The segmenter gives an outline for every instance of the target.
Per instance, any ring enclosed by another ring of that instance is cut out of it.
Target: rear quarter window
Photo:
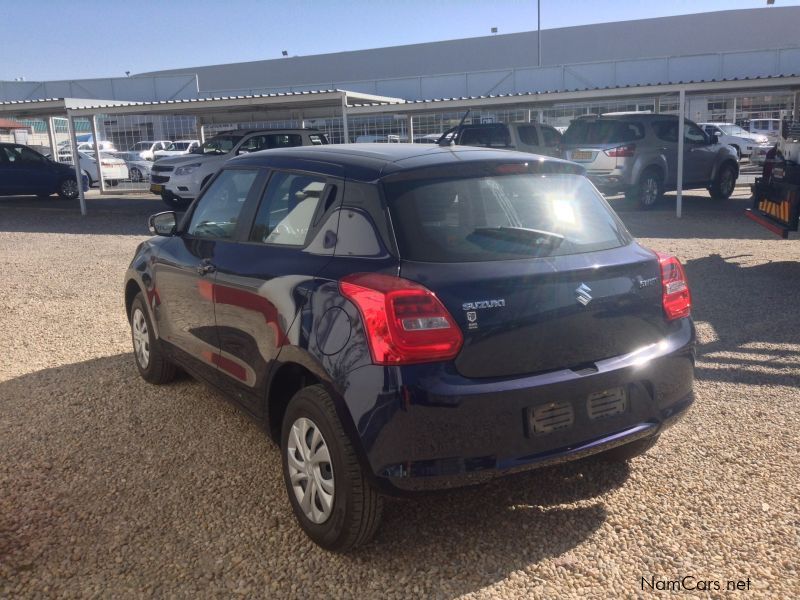
[[[643,123],[636,121],[601,119],[580,119],[572,122],[562,138],[565,144],[600,144],[621,143],[639,140],[645,136]]]
[[[554,175],[520,174],[456,179],[431,179],[391,182],[384,185],[400,257],[408,260],[426,262],[483,262],[575,254],[609,249],[626,245],[632,238],[602,198],[584,176],[559,174]]]

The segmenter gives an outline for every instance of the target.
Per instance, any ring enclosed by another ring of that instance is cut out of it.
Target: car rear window
[[[564,134],[563,139],[564,144],[599,144],[622,143],[644,138],[644,128],[641,123],[632,121],[605,119],[580,119],[573,122]]]
[[[484,262],[583,253],[620,247],[630,242],[631,237],[600,195],[584,176],[571,174],[546,175],[525,173],[521,174],[461,178],[409,180],[385,183],[384,188],[401,257],[408,260],[427,262]]]

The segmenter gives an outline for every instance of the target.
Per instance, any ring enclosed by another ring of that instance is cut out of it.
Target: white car
[[[117,157],[125,161],[128,169],[130,182],[149,182],[153,162],[141,159],[139,153],[131,151],[132,152],[121,152],[115,155]]]
[[[155,158],[155,152],[166,150],[172,143],[172,141],[166,140],[160,140],[158,141],[142,141],[135,143],[131,150],[138,153],[141,159],[153,161]]]
[[[166,150],[158,150],[154,152],[156,161],[159,157],[184,155],[189,153],[193,150],[200,147],[200,143],[199,140],[179,140],[171,143]]]
[[[720,143],[731,146],[736,150],[738,158],[749,157],[755,152],[756,147],[768,143],[767,136],[751,133],[739,126],[731,123],[697,123],[708,135],[716,135]]]
[[[111,186],[116,186],[122,180],[128,179],[129,175],[128,169],[124,160],[118,158],[113,154],[101,153],[100,157],[101,161],[100,169],[101,169],[104,181]],[[81,170],[87,177],[89,181],[91,187],[99,182],[99,177],[97,163],[93,155],[83,152],[79,152],[79,161]],[[63,162],[71,164],[72,160],[60,160]]]
[[[59,162],[65,162],[61,159],[64,157],[71,157],[71,147],[69,142],[62,142],[58,147]],[[113,142],[107,141],[99,141],[98,144],[100,152],[115,153],[118,151]],[[93,142],[80,142],[77,147],[78,151],[90,154],[94,154],[95,150]]]
[[[770,144],[776,144],[780,136],[781,126],[781,119],[769,118],[771,119],[754,119],[750,121],[749,126],[750,133],[764,136],[768,138]]]
[[[203,145],[186,155],[161,158],[151,166],[150,191],[161,196],[163,201],[172,209],[183,210],[197,197],[203,187],[223,165],[229,159],[242,154],[277,148],[329,144],[325,135],[315,129],[271,129],[267,130],[236,130],[220,134],[206,141]]]

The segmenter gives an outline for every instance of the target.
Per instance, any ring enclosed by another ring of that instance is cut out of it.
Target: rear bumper
[[[355,428],[356,442],[377,486],[388,493],[441,489],[474,484],[502,475],[582,458],[663,431],[684,414],[693,401],[694,353],[694,327],[688,319],[683,319],[666,341],[638,352],[596,363],[597,371],[589,373],[566,370],[505,380],[469,380],[458,375],[447,365],[420,365],[400,368],[367,366],[352,372],[344,400]],[[535,408],[555,403],[571,405],[574,419],[570,426],[544,434],[532,431],[529,414]],[[603,418],[591,418],[587,404],[589,396],[609,389],[624,389],[627,396],[626,411]]]
[[[599,174],[597,173],[587,172],[587,177],[601,193],[608,195],[613,195],[621,193],[632,187],[624,170],[619,169],[606,173]]]

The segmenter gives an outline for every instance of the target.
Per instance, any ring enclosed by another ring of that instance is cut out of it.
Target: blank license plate
[[[585,160],[587,161],[592,159],[593,153],[589,151],[572,151],[572,160]]]
[[[160,193],[164,190],[164,186],[160,184],[151,184],[150,189],[151,192],[156,193]]]

